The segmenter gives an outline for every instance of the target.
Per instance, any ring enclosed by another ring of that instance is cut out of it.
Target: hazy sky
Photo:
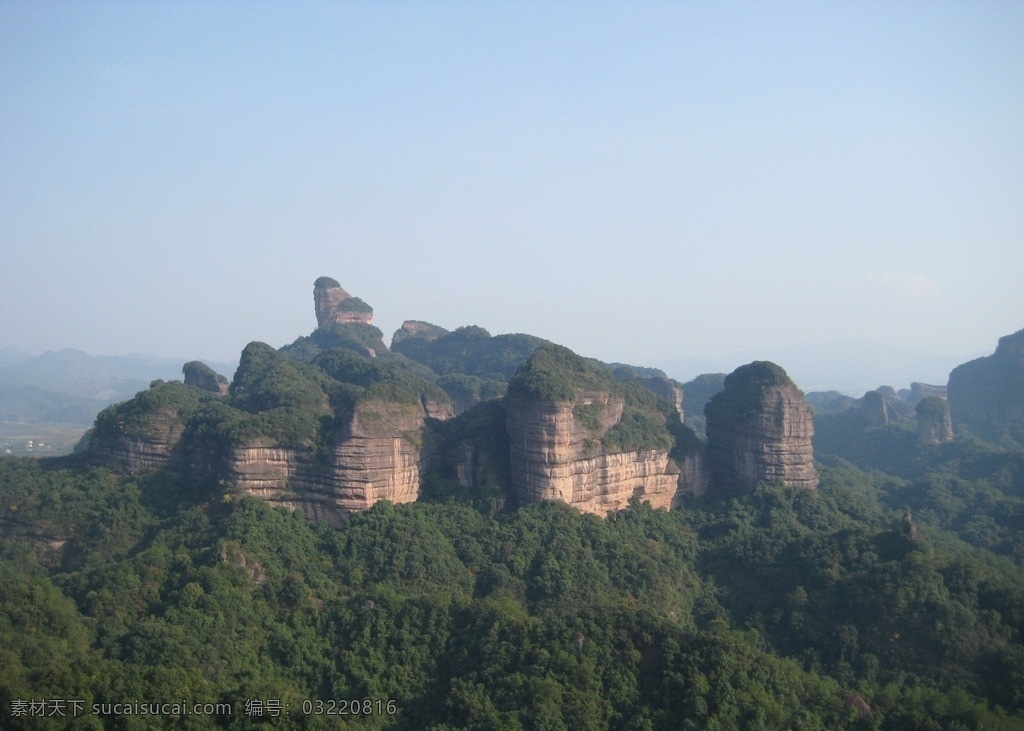
[[[991,352],[998,337],[1024,328],[1024,2],[671,2],[325,2],[38,2],[0,1],[0,344],[34,353],[71,346],[96,354],[137,353],[230,360],[252,339],[280,346],[313,330],[312,281],[326,274],[372,305],[386,343],[405,318],[540,335],[602,360],[643,363],[842,340],[957,354]]]

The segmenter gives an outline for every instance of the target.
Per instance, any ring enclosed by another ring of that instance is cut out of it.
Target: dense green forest
[[[81,728],[698,729],[1024,729],[1024,453],[971,441],[946,445],[899,475],[858,467],[840,456],[821,459],[821,488],[813,493],[771,483],[742,498],[692,500],[671,513],[635,505],[604,520],[552,502],[513,510],[498,502],[444,497],[396,507],[385,501],[335,530],[249,498],[216,497],[184,478],[163,474],[128,478],[66,459],[48,461],[8,458],[0,461],[0,593],[0,726],[15,729]]]
[[[405,350],[366,357],[380,344],[375,327],[331,324],[279,350],[258,342],[248,345],[225,395],[215,373],[191,366],[213,391],[164,380],[99,415],[89,452],[54,459],[0,458],[0,728],[9,729],[632,729],[1024,730],[1024,448],[1014,437],[1010,407],[997,412],[1005,425],[987,442],[980,427],[938,444],[920,444],[909,408],[882,391],[815,417],[816,491],[763,482],[751,493],[727,496],[717,487],[666,512],[641,503],[600,518],[558,502],[518,506],[511,492],[505,394],[526,399],[569,399],[580,389],[614,393],[624,401],[621,421],[602,437],[611,449],[660,448],[677,456],[699,446],[698,437],[650,387],[672,385],[658,372],[594,364],[558,346],[524,336],[491,336],[479,327],[447,332],[420,324]],[[378,502],[338,528],[235,492],[209,466],[228,447],[255,435],[311,452],[332,440],[366,399],[420,407],[452,397],[465,408],[456,418],[429,423],[432,456],[415,503]],[[181,433],[180,447],[164,469],[128,476],[96,457],[125,435],[165,439]],[[703,425],[699,411],[726,379],[718,373],[690,384],[687,424]],[[459,481],[453,468],[465,446],[481,456],[475,482]],[[785,377],[778,366],[754,363],[766,385]],[[584,426],[597,417],[581,402],[572,411]]]

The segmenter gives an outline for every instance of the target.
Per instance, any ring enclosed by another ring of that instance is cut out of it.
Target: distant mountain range
[[[32,356],[7,347],[0,350],[0,422],[55,423],[91,425],[97,413],[108,404],[128,399],[157,379],[180,379],[185,359],[173,359],[142,355],[98,356],[69,348]],[[211,367],[229,374],[233,372],[234,364],[210,363]]]
[[[859,397],[867,391],[886,385],[898,389],[916,382],[945,386],[952,369],[964,362],[988,354],[983,352],[951,355],[942,355],[904,347],[852,341],[836,341],[827,343],[807,343],[759,351],[746,351],[716,358],[683,358],[660,361],[652,364],[674,379],[685,382],[705,373],[729,373],[740,365],[756,360],[767,360],[780,364],[803,391],[838,391],[847,395]]]

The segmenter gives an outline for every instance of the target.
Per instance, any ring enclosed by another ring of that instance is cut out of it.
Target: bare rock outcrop
[[[918,444],[923,446],[938,444],[950,441],[954,438],[953,428],[948,403],[945,399],[935,396],[928,396],[918,402],[916,408],[917,422]]]
[[[405,340],[415,339],[432,342],[445,335],[450,334],[448,330],[428,322],[416,320],[406,320],[396,332],[392,335],[392,349],[397,344]]]
[[[91,463],[107,465],[128,474],[137,474],[163,469],[172,462],[191,416],[209,394],[177,381],[154,381],[148,390],[139,393],[132,400],[108,407],[97,416],[94,427],[86,437],[88,458]]]
[[[90,441],[90,456],[93,463],[117,465],[125,474],[139,474],[163,469],[170,463],[174,449],[180,440],[185,427],[176,410],[171,407],[164,407],[134,419],[129,429],[124,423],[111,424],[109,429],[104,428],[102,432],[94,431]]]
[[[706,408],[708,447],[714,488],[729,493],[750,492],[759,482],[780,480],[788,484],[814,490],[819,480],[813,461],[813,424],[812,413],[801,392],[781,367],[767,361],[758,361],[738,368],[725,379],[725,390],[713,397]]]
[[[512,492],[522,504],[557,499],[584,511],[601,515],[627,507],[633,498],[667,510],[677,504],[684,493],[701,493],[707,486],[702,452],[687,455],[685,471],[671,454],[673,442],[662,422],[660,429],[651,415],[633,410],[627,414],[627,398],[612,391],[611,377],[588,368],[582,359],[561,346],[546,345],[539,348],[511,382],[505,406],[510,449]],[[638,438],[636,428],[645,421],[649,431]],[[624,439],[624,416],[634,431]],[[622,424],[619,434],[612,431]]]
[[[340,525],[353,513],[370,507],[381,499],[401,503],[415,501],[418,497],[421,471],[426,454],[422,448],[426,410],[407,403],[396,403],[374,400],[359,403],[338,441],[323,453],[310,448],[282,448],[263,438],[232,449],[227,461],[226,476],[237,491],[255,496],[272,504],[299,510],[311,521],[322,520],[333,525]],[[438,405],[433,406],[435,414],[441,411]]]
[[[671,508],[676,497],[681,469],[669,458],[668,450],[645,449],[609,453],[599,450],[598,441],[623,415],[623,400],[603,392],[580,392],[573,401],[554,402],[518,397],[509,398],[506,402],[511,457],[513,490],[522,504],[548,500],[561,500],[583,511],[602,515],[606,512],[625,508],[633,498],[651,502],[653,507]],[[578,406],[595,407],[590,417],[600,423],[597,429],[588,428],[580,417]]]
[[[371,307],[358,298],[351,295],[334,279],[325,276],[317,279],[314,284],[314,302],[318,328],[322,328],[330,324],[361,323],[369,325],[372,321],[373,311]]]

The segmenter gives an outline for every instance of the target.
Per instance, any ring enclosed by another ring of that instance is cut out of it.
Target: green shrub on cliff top
[[[287,357],[264,343],[252,342],[244,349],[230,391],[231,406],[259,416],[261,421],[256,423],[246,420],[247,426],[239,433],[248,433],[256,429],[263,435],[274,439],[283,445],[294,446],[317,443],[321,419],[332,414],[325,389],[331,384],[318,370]]]
[[[409,336],[395,337],[392,342],[393,350],[428,367],[439,375],[454,374],[463,374],[504,381],[508,381],[544,340],[534,336],[523,334],[506,334],[491,336],[486,329],[476,326],[466,326],[449,333],[432,330],[421,336]]]
[[[369,304],[357,297],[353,296],[339,302],[336,308],[339,311],[348,311],[372,313],[373,309]]]
[[[111,405],[100,412],[96,419],[95,438],[102,438],[106,435],[135,428],[143,427],[151,417],[162,411],[165,415],[172,412],[177,420],[184,422],[213,396],[211,394],[178,381],[165,382],[161,380],[153,381],[149,389],[138,393],[131,400]]]
[[[582,358],[564,346],[547,343],[536,348],[528,361],[518,370],[509,383],[508,394],[512,396],[526,396],[552,401],[569,401],[575,398],[577,391],[590,391],[617,392],[617,385],[611,373],[593,368]]]
[[[230,388],[230,393],[233,405],[246,411],[259,412],[283,406],[316,410],[325,406],[326,400],[319,375],[315,370],[283,355],[269,345],[252,341],[242,352],[239,366]]]
[[[319,327],[308,336],[299,337],[291,343],[282,347],[279,352],[297,360],[308,362],[322,352],[335,348],[345,348],[366,354],[372,352],[378,354],[386,352],[387,348],[382,340],[383,334],[380,329],[373,325],[361,322],[339,323],[332,322]]]
[[[935,396],[930,396],[921,400],[916,407],[916,413],[918,417],[943,418],[948,412],[948,406],[945,399]]]
[[[604,392],[623,399],[624,405],[622,417],[600,438],[604,448],[611,451],[627,451],[645,449],[670,450],[675,443],[668,427],[670,420],[678,421],[678,415],[668,403],[638,383],[627,381],[617,381],[611,371],[593,366],[584,359],[563,346],[547,344],[537,348],[531,358],[515,375],[509,385],[508,395],[565,402],[574,400],[579,392]],[[601,408],[598,404],[576,404],[573,415],[588,429],[595,432],[602,427],[599,416]]]
[[[325,352],[316,357],[312,363],[337,382],[354,385],[365,389],[365,398],[376,398],[390,402],[418,404],[424,399],[444,402],[449,399],[441,388],[413,372],[397,360],[389,358],[368,358],[348,350],[334,349]]]
[[[705,414],[717,419],[721,423],[743,420],[758,410],[761,397],[764,391],[770,388],[781,386],[796,387],[783,368],[769,361],[755,361],[739,367],[725,378],[724,390],[714,395],[705,407]]]

